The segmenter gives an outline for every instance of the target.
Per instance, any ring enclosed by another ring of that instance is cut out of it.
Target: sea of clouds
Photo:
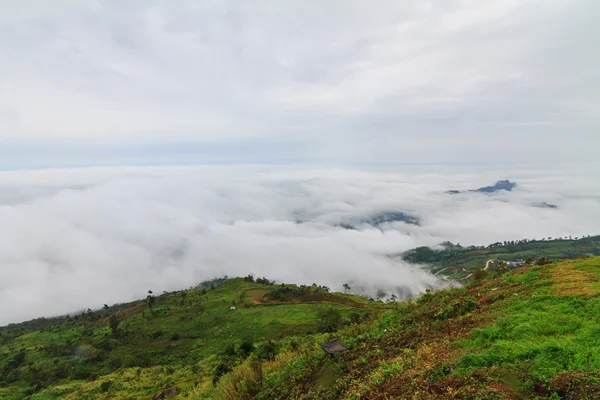
[[[273,166],[192,166],[188,167],[146,167],[98,168],[0,172],[0,325],[38,317],[55,315],[141,298],[150,289],[157,293],[189,287],[209,278],[253,274],[282,282],[326,285],[338,291],[345,282],[367,294],[380,289],[405,296],[449,284],[422,268],[387,257],[420,245],[434,246],[447,240],[465,245],[485,245],[496,241],[564,236],[578,236],[600,233],[600,180],[593,169],[569,170],[530,169],[462,170],[415,168],[397,168],[385,171]],[[446,190],[479,188],[507,177],[519,184],[512,192],[446,194]],[[381,212],[402,212],[419,218],[419,225],[396,222],[374,226],[361,222]],[[538,201],[558,205],[556,209],[531,206]],[[347,223],[353,223],[356,229],[347,229]]]

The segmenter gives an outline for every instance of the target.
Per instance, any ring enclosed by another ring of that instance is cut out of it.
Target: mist
[[[495,241],[595,234],[600,230],[600,180],[588,169],[559,172],[541,168],[526,170],[483,170],[476,173],[459,170],[408,170],[378,171],[280,166],[191,166],[187,167],[127,167],[0,172],[0,324],[62,314],[143,297],[148,290],[159,292],[187,288],[205,280],[226,275],[231,277],[252,274],[287,283],[328,285],[332,290],[341,290],[343,283],[349,282],[355,292],[372,293],[379,289],[405,297],[450,284],[420,268],[387,256],[423,245],[433,246],[447,240],[465,245],[485,245]],[[488,185],[506,177],[519,183],[512,192],[446,194],[449,189],[470,189]],[[419,219],[417,223],[396,222],[369,224],[369,217],[384,212],[401,212]],[[540,208],[532,205],[539,202],[554,204],[558,208]]]

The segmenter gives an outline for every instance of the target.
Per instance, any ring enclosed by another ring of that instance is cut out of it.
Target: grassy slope
[[[472,270],[484,267],[487,260],[492,259],[497,259],[508,261],[530,257],[534,259],[544,256],[554,260],[580,257],[587,253],[591,254],[600,255],[600,235],[577,239],[562,239],[543,241],[534,241],[510,245],[477,249],[465,249],[461,252],[455,249],[445,250],[438,253],[441,260],[428,259],[420,262],[434,266],[431,271],[436,272],[444,269],[443,274],[455,279],[465,276]],[[466,268],[467,272],[462,272],[462,268]],[[451,267],[458,267],[456,272]]]
[[[100,383],[109,380],[113,382],[110,392],[111,398],[146,398],[159,390],[178,384],[184,391],[209,381],[218,360],[216,356],[231,344],[239,345],[243,340],[261,341],[276,340],[292,335],[306,335],[317,330],[317,313],[326,306],[339,309],[345,317],[351,312],[378,314],[382,308],[381,304],[374,304],[356,296],[311,291],[309,295],[285,304],[273,304],[261,296],[276,287],[247,282],[240,278],[227,281],[202,295],[202,290],[187,290],[183,299],[181,292],[158,296],[152,312],[143,301],[119,307],[120,330],[127,333],[116,339],[111,337],[108,325],[108,313],[96,313],[95,317],[80,317],[48,328],[21,332],[18,325],[0,334],[0,373],[10,381],[0,385],[0,399],[22,399],[28,389],[38,382],[44,389],[33,395],[33,399],[74,398],[104,398],[108,396],[99,390]],[[18,369],[8,374],[5,363],[21,350],[26,351],[26,359]],[[68,376],[59,380],[56,376],[56,370],[66,367]],[[237,308],[230,312],[229,307],[235,301]]]
[[[159,390],[174,387],[181,389],[176,399],[416,399],[461,398],[466,399],[541,398],[590,399],[600,398],[600,256],[520,269],[460,288],[426,293],[416,301],[398,303],[375,320],[347,326],[336,333],[313,333],[317,325],[316,312],[327,305],[346,312],[383,312],[381,303],[366,303],[358,297],[312,292],[309,296],[284,304],[263,304],[264,294],[274,288],[237,279],[227,282],[202,297],[201,291],[188,291],[184,306],[178,293],[159,298],[153,315],[140,304],[131,304],[120,313],[128,316],[123,325],[130,332],[109,351],[100,350],[99,344],[108,332],[106,317],[94,322],[76,321],[49,329],[21,334],[4,333],[0,345],[0,360],[5,360],[22,346],[27,349],[27,360],[19,369],[25,377],[37,369],[55,368],[55,359],[79,369],[99,351],[105,351],[105,360],[89,363],[99,373],[86,379],[63,378],[33,395],[32,399],[124,399],[149,398]],[[260,361],[253,354],[213,386],[211,380],[222,350],[230,343],[239,343],[243,338],[276,340],[278,354],[273,361]],[[132,354],[149,354],[153,367],[107,368],[112,357],[126,357]],[[318,344],[340,336],[349,350],[338,357],[325,356]],[[0,399],[20,399],[29,385],[24,378],[0,389]],[[39,348],[54,341],[80,349],[66,356],[51,357]],[[161,337],[152,340],[150,334],[159,329],[164,331]],[[227,309],[234,299],[239,308],[233,312]],[[101,389],[102,383],[111,381],[111,385],[104,393]],[[182,336],[178,341],[168,339],[174,332]]]
[[[252,366],[247,363],[222,380],[213,392],[199,393],[197,398],[318,399],[425,399],[458,398],[466,399],[539,398],[600,399],[600,257],[553,263],[547,266],[526,268],[462,287],[425,294],[416,301],[398,304],[396,310],[387,313],[374,323],[348,327],[338,333],[349,350],[338,358],[326,357],[318,347],[319,342],[330,339],[335,335],[318,335],[306,338],[298,351],[284,348],[274,361],[262,364],[262,383],[248,384],[257,379]]]

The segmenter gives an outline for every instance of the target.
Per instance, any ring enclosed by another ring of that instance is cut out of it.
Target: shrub
[[[128,355],[124,358],[122,366],[126,368],[139,367],[147,367],[151,366],[151,360],[149,355],[145,353],[140,353],[136,354],[132,354]]]
[[[162,336],[163,334],[162,330],[157,330],[152,333],[152,338],[155,339],[156,339]]]
[[[236,399],[241,400],[248,400],[255,399],[257,395],[263,387],[263,380],[262,361],[256,355],[252,355],[249,359],[235,369],[219,383],[217,390],[220,395],[225,399],[230,400]]]
[[[319,332],[333,332],[338,330],[342,326],[343,322],[341,313],[339,310],[329,307],[318,312],[317,316],[320,320],[318,328]]]
[[[254,346],[251,340],[244,340],[240,345],[238,349],[238,352],[241,357],[245,359],[246,358],[254,351]]]
[[[107,392],[112,384],[112,381],[105,381],[100,384],[100,392],[104,393]]]
[[[123,360],[119,357],[118,356],[114,356],[110,358],[109,357],[108,364],[111,369],[116,369],[120,368],[123,364]]]
[[[536,262],[537,265],[540,266],[546,265],[551,263],[551,262],[548,258],[544,256],[545,257],[540,257]]]
[[[277,350],[275,345],[272,341],[268,341],[261,344],[258,348],[256,354],[257,352],[258,357],[264,360],[273,360],[277,354]]]
[[[214,373],[212,381],[213,385],[216,385],[220,378],[231,370],[231,368],[228,363],[222,362],[217,365],[217,366]]]
[[[470,278],[472,282],[479,282],[486,278],[488,274],[489,273],[485,270],[481,269],[476,269]]]
[[[235,356],[236,354],[234,344],[230,344],[224,349],[223,354],[225,356]]]
[[[350,323],[355,324],[357,324],[361,322],[361,316],[359,313],[355,312],[354,312],[349,315]]]

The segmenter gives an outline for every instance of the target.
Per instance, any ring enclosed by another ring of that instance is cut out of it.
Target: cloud
[[[386,256],[421,245],[435,245],[446,240],[467,244],[487,244],[495,241],[597,233],[600,214],[600,187],[591,167],[585,170],[481,170],[476,174],[464,169],[444,169],[444,173],[431,169],[409,167],[391,172],[281,166],[244,166],[106,168],[0,172],[0,324],[41,316],[75,312],[79,309],[141,298],[148,289],[158,292],[188,287],[203,280],[225,275],[239,276],[251,273],[286,282],[319,283],[339,290],[344,282],[371,292],[380,287],[389,293],[415,294],[444,283],[420,268],[392,260]],[[357,231],[338,226],[344,221],[364,221],[383,212],[401,212],[419,217],[419,225],[398,222],[380,223],[375,227],[359,223]],[[502,178],[509,178],[520,184],[511,192],[488,195],[475,193],[445,194],[447,189],[480,187]],[[542,201],[559,205],[557,209],[533,207],[532,203]]]
[[[331,2],[325,5],[301,1],[267,1],[251,4],[236,2],[172,2],[62,1],[49,6],[45,1],[5,2],[0,6],[0,51],[4,56],[0,68],[0,168],[102,164],[227,161],[247,162],[240,147],[252,155],[256,145],[279,144],[280,157],[343,164],[362,162],[436,162],[521,160],[524,156],[542,161],[546,152],[559,152],[570,160],[593,159],[598,142],[599,75],[600,55],[595,50],[598,33],[596,4],[583,0],[521,1],[502,0],[425,2],[385,1],[369,4],[359,1]],[[511,152],[488,152],[491,143],[510,143]],[[260,153],[251,162],[272,162],[270,155]]]

